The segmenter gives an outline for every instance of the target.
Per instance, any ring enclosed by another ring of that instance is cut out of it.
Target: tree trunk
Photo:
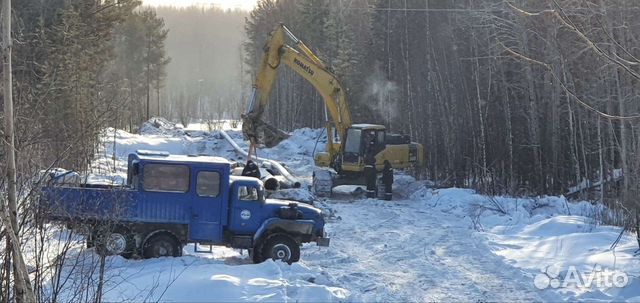
[[[511,112],[510,103],[510,93],[508,89],[506,77],[504,70],[504,66],[501,66],[500,69],[501,73],[501,77],[504,88],[503,108],[504,110],[506,130],[506,140],[508,152],[508,166],[507,189],[509,194],[515,194],[516,187],[514,167],[513,166],[514,158],[513,137]]]
[[[408,102],[409,110],[407,114],[408,118],[409,133],[412,138],[416,138],[418,134],[414,132],[414,121],[413,116],[416,110],[413,98],[412,82],[412,78],[410,72],[411,63],[409,63],[411,59],[409,51],[410,47],[409,43],[410,43],[408,31],[407,1],[405,0],[404,3],[404,39],[402,44],[401,42],[401,49],[404,45],[403,53],[403,57],[405,65],[406,83],[406,88],[407,92],[406,95]]]
[[[151,58],[150,60],[151,42],[151,37],[148,37],[147,52],[147,56],[146,61],[147,59],[146,74],[146,110],[145,121],[148,121],[150,118],[150,103],[151,77],[150,64]],[[185,129],[188,125],[184,125]],[[149,36],[151,36],[151,33],[149,33]]]
[[[628,190],[630,187],[630,170],[628,152],[628,146],[627,127],[625,121],[620,121],[620,155],[622,167],[623,175],[624,175],[623,182],[623,189],[622,193],[623,201],[626,201],[628,198]],[[616,84],[619,112],[620,116],[625,116],[627,113],[625,106],[625,102],[620,82],[619,72],[616,70],[614,72],[615,78],[614,79]]]
[[[160,90],[161,78],[160,69],[158,66],[157,70],[156,79],[156,88],[157,106],[157,116],[159,117],[163,115],[161,115],[160,102]]]
[[[16,302],[31,302],[35,301],[29,280],[29,276],[22,257],[22,253],[18,239],[18,212],[16,190],[17,186],[15,150],[15,137],[13,125],[13,77],[11,67],[11,49],[12,45],[11,30],[11,0],[3,0],[2,5],[2,39],[3,43],[2,48],[2,53],[4,113],[4,149],[6,157],[7,197],[7,204],[5,209],[4,201],[0,207],[1,215],[7,232],[7,236],[11,243],[13,262],[14,286],[14,295]]]
[[[2,296],[0,296],[0,302],[9,302],[10,295],[11,279],[11,241],[7,235],[5,239],[6,245],[5,244],[6,249],[3,261],[3,275],[1,278],[3,279],[1,287],[2,287]]]
[[[638,208],[636,208],[636,235],[639,248],[639,252],[640,250],[640,209]]]
[[[4,131],[4,143],[6,159],[7,195],[7,204],[5,209],[4,201],[1,206],[1,211],[0,215],[4,221],[5,229],[10,240],[13,260],[14,282],[14,295],[16,302],[34,302],[35,298],[32,291],[26,266],[24,262],[19,239],[19,228],[17,218],[17,183],[15,153],[15,143],[13,109],[12,74],[12,48],[11,25],[11,0],[3,0],[2,7],[2,18],[3,22],[2,39],[3,43],[2,47],[3,65]]]
[[[539,193],[543,191],[543,183],[541,157],[539,130],[540,126],[538,116],[538,96],[536,92],[534,71],[531,63],[526,63],[524,66],[525,70],[528,110],[529,110],[528,125],[529,144],[531,147],[534,164],[533,168],[534,168],[535,175],[539,180],[535,180],[533,186],[536,186],[535,192]],[[523,49],[526,55],[531,55],[529,38],[529,34],[526,29],[523,29],[521,35]]]
[[[598,150],[599,158],[599,168],[600,172],[599,176],[600,188],[600,203],[604,205],[604,194],[605,190],[604,177],[604,160],[603,155],[602,134],[601,127],[600,116],[598,116],[597,123],[597,130],[598,144],[599,152]]]

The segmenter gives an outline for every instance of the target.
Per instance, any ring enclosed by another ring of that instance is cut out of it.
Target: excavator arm
[[[246,113],[242,115],[243,121],[243,133],[250,141],[253,146],[260,143],[269,147],[274,146],[286,138],[286,134],[262,121],[262,116],[269,101],[271,91],[277,75],[277,70],[283,63],[314,86],[323,99],[326,110],[331,119],[326,125],[328,134],[327,151],[332,156],[337,154],[341,146],[333,140],[332,131],[335,127],[340,140],[344,140],[347,128],[351,127],[351,118],[345,98],[345,92],[334,74],[328,70],[322,61],[316,56],[281,23],[270,35],[264,47],[264,54],[257,74],[255,79],[254,86]],[[285,38],[293,40],[297,49],[286,44]]]

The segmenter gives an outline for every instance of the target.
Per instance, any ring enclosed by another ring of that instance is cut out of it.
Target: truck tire
[[[263,262],[265,260],[262,258],[261,249],[259,248],[253,248],[255,249],[250,249],[248,250],[249,256],[254,264],[258,264]]]
[[[132,233],[128,230],[124,228],[118,228],[113,231],[96,231],[95,237],[89,241],[87,241],[87,245],[95,245],[97,253],[102,256],[119,255],[127,259],[132,257],[136,249],[135,240]]]
[[[265,259],[279,260],[286,263],[291,264],[300,260],[300,245],[291,237],[285,234],[279,233],[275,233],[277,234],[270,235],[265,241],[262,251],[262,257]]]
[[[147,239],[143,245],[143,254],[144,258],[173,257],[178,257],[182,255],[182,246],[178,240],[170,234],[164,233],[159,233]]]

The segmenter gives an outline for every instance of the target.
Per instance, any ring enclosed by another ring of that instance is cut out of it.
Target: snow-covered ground
[[[619,236],[620,228],[600,225],[588,217],[603,210],[587,202],[571,203],[560,197],[520,199],[504,197],[489,198],[467,189],[429,189],[425,183],[404,175],[398,175],[394,190],[396,194],[394,202],[344,195],[316,202],[329,216],[326,228],[332,238],[330,248],[304,245],[301,261],[291,266],[271,261],[253,265],[238,251],[226,248],[214,248],[212,253],[195,253],[192,246],[185,247],[185,257],[150,260],[126,260],[119,257],[109,257],[106,272],[110,279],[104,295],[106,301],[305,301],[309,302],[348,301],[619,301],[640,301],[640,257],[633,255],[638,246],[634,235],[624,234],[614,249],[610,246]],[[104,147],[95,163],[95,173],[117,175],[117,183],[125,177],[127,155],[137,149],[162,150],[177,154],[207,154],[243,161],[216,131],[209,132],[206,125],[198,124],[183,128],[159,120],[154,124],[145,125],[138,135],[108,128],[102,137]],[[320,130],[302,129],[294,132],[290,138],[274,148],[259,150],[258,156],[284,162],[296,176],[308,181],[312,172],[314,147],[321,151],[324,145]],[[230,127],[228,122],[223,127],[240,146],[246,147],[239,129]],[[626,287],[619,287],[605,281],[614,277],[627,277]],[[579,273],[581,283],[561,283],[573,281],[574,273]],[[584,285],[590,278],[596,277],[591,285]]]

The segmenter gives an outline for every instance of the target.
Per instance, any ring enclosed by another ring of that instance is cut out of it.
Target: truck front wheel
[[[143,248],[143,256],[148,259],[148,258],[169,257],[178,257],[182,255],[182,246],[176,238],[166,233],[161,233],[151,237],[144,243]]]
[[[253,248],[255,249],[249,249],[248,252],[249,256],[254,264],[256,264],[260,263],[264,261],[260,252],[260,249]]]
[[[262,253],[262,257],[266,259],[280,260],[289,264],[299,261],[300,257],[300,245],[291,237],[285,234],[278,233],[271,235],[267,238],[263,247]]]

